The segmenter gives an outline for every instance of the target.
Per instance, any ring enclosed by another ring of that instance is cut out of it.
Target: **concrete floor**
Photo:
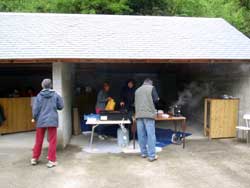
[[[179,146],[171,145],[163,149],[159,156],[159,160],[153,163],[148,162],[146,159],[142,159],[136,154],[90,154],[82,151],[82,145],[88,143],[83,135],[72,138],[71,144],[63,151],[58,151],[58,160],[59,164],[56,168],[48,169],[45,167],[46,161],[46,142],[40,164],[37,166],[30,166],[29,161],[31,154],[31,150],[34,140],[34,132],[28,133],[24,133],[0,136],[0,187],[7,188],[46,188],[50,187],[57,188],[78,188],[82,187],[87,188],[97,188],[101,187],[106,188],[134,188],[183,188],[181,187],[190,188],[198,187],[205,188],[212,187],[241,188],[250,186],[250,148],[244,143],[238,142],[234,139],[209,141],[205,138],[195,139],[190,137],[187,142],[187,146],[184,150]]]

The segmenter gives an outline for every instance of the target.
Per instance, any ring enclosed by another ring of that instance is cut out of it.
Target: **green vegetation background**
[[[0,0],[0,12],[38,12],[61,13],[73,13],[96,14],[114,14],[147,15],[189,16],[202,17],[222,17],[248,36],[250,36],[250,0]]]

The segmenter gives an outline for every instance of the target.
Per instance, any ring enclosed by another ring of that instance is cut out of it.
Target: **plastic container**
[[[128,130],[124,127],[122,128],[118,128],[117,131],[117,141],[119,146],[122,147],[127,147],[129,144],[129,134]]]

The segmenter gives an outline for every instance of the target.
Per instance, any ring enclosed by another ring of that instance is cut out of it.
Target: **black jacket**
[[[4,115],[4,111],[2,106],[0,104],[0,127],[6,119]]]
[[[125,109],[129,111],[134,111],[134,104],[135,92],[135,88],[129,88],[126,86],[122,88],[121,95],[121,102],[124,102],[125,104]]]

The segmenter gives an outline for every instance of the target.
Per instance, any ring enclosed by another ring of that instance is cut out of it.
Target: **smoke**
[[[175,105],[179,105],[184,106],[184,105],[190,108],[194,108],[198,106],[204,98],[209,96],[213,95],[215,91],[213,82],[207,83],[203,83],[199,84],[196,82],[191,82],[191,83],[185,86],[184,90],[178,93],[178,101],[173,104]]]
[[[239,67],[240,71],[244,73],[249,73],[250,71],[250,64],[241,64]]]

